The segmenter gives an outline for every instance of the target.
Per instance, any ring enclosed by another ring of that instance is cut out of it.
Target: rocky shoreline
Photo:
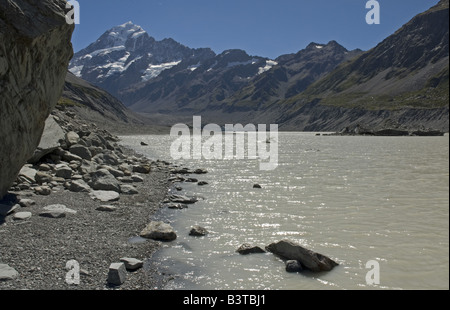
[[[164,161],[152,161],[120,146],[117,137],[91,123],[86,123],[69,109],[60,108],[55,110],[50,118],[56,122],[44,134],[40,146],[29,164],[25,165],[6,197],[0,203],[0,290],[30,289],[35,290],[64,290],[68,289],[91,290],[116,289],[127,290],[145,290],[163,288],[170,276],[159,273],[152,264],[151,258],[162,242],[151,238],[143,239],[140,235],[158,209],[173,206],[182,207],[183,203],[194,203],[194,198],[174,194],[170,191],[172,184],[185,179],[179,174],[206,173],[203,169],[192,170],[178,167]],[[80,277],[74,284],[74,270]]]

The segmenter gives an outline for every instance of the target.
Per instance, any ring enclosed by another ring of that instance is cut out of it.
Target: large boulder
[[[16,178],[21,168],[33,154],[39,144],[45,125],[45,121],[56,104],[62,92],[69,62],[74,52],[70,41],[75,26],[67,24],[65,15],[67,10],[65,0],[0,0],[0,147],[0,197],[3,197]]]
[[[31,157],[27,161],[34,164],[40,161],[41,158],[50,153],[56,150],[61,145],[59,141],[64,141],[65,137],[65,133],[58,123],[54,120],[53,116],[49,116],[46,120],[44,130],[42,134],[41,139],[38,146]]]
[[[271,244],[266,247],[266,250],[287,260],[293,260],[297,261],[306,269],[316,272],[325,271],[329,271],[339,264],[323,255],[304,248],[299,245],[287,240],[282,240]]]

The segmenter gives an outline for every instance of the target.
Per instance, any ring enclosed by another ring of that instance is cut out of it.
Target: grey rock
[[[134,186],[130,185],[120,185],[120,189],[122,194],[129,195],[134,195],[139,193],[137,189]]]
[[[49,174],[45,172],[39,171],[37,171],[35,175],[35,179],[36,183],[41,184],[46,183],[50,183],[53,179],[53,177]]]
[[[8,265],[4,264],[0,264],[0,281],[6,281],[13,280],[19,276],[18,272],[13,268]]]
[[[109,205],[103,205],[96,208],[97,211],[108,212],[112,212],[117,210],[117,207]]]
[[[39,212],[39,216],[49,218],[64,218],[66,217],[66,213],[63,211],[44,211],[40,213]]]
[[[168,202],[170,203],[166,203],[165,206],[170,209],[183,209],[188,208],[188,205],[180,203]]]
[[[208,185],[208,182],[204,181],[199,181],[197,184],[200,186]]]
[[[58,177],[66,179],[70,179],[72,175],[72,169],[68,166],[64,164],[60,164],[55,167],[55,175]]]
[[[64,205],[60,204],[52,204],[54,205],[49,205],[43,208],[46,211],[53,211],[62,212],[68,214],[75,214],[78,212],[74,210],[69,208]]]
[[[140,177],[142,176],[136,175],[132,175],[131,178],[133,182],[139,183],[144,182],[144,178]]]
[[[144,262],[135,258],[130,258],[124,257],[126,258],[120,258],[120,261],[124,263],[127,270],[132,271],[134,271],[140,268],[142,268]]]
[[[66,161],[70,162],[72,161],[76,161],[81,162],[83,160],[80,156],[70,153],[72,152],[67,151],[63,151],[61,154],[61,158]]]
[[[84,146],[79,144],[74,144],[76,145],[72,145],[69,149],[69,152],[78,156],[83,159],[87,160],[91,160],[92,159],[92,155],[90,151],[87,147]]]
[[[302,266],[306,269],[316,272],[324,271],[328,271],[332,270],[336,266],[339,264],[327,257],[323,255],[304,248],[303,247],[288,240],[281,240],[281,241],[268,245],[266,248],[268,251],[281,257],[288,260],[294,260],[299,261]]]
[[[118,192],[112,191],[95,191],[91,192],[91,198],[102,202],[107,202],[116,201],[120,199],[120,195]]]
[[[18,212],[14,214],[13,217],[14,220],[26,220],[30,218],[31,218],[32,214],[31,212]]]
[[[73,131],[70,131],[66,133],[65,138],[66,142],[69,146],[69,147],[80,142],[80,137],[77,133]]]
[[[245,243],[243,244],[235,251],[242,255],[254,254],[261,253],[266,253],[266,251],[261,248],[260,247],[251,245],[247,243]]]
[[[37,163],[41,158],[57,149],[62,144],[59,142],[64,140],[64,132],[58,123],[54,120],[53,116],[49,116],[46,120],[44,130],[39,144],[31,158],[27,162],[33,163]]]
[[[161,222],[152,221],[151,223],[150,223],[141,231],[140,236],[144,238],[156,240],[167,241],[171,241],[176,240],[177,236],[174,230],[171,225]]]
[[[37,203],[33,200],[29,199],[20,199],[19,204],[21,207],[25,208],[29,208],[35,205]]]
[[[258,184],[254,184],[253,187],[253,188],[257,189],[261,189],[262,187],[262,186]]]
[[[19,172],[19,177],[21,176],[25,178],[27,180],[34,183],[37,170],[31,167],[31,165],[24,165]]]
[[[104,169],[100,169],[90,174],[92,182],[91,187],[95,190],[114,191],[120,193],[120,184],[119,182],[108,170]]]
[[[285,268],[287,272],[293,272],[291,273],[298,272],[302,272],[303,270],[303,268],[300,262],[296,260],[288,260],[286,263],[286,264]]]
[[[69,188],[68,186],[69,191],[74,192],[91,192],[91,189],[89,185],[84,181],[80,179],[81,180],[76,180],[70,183]]]
[[[188,197],[188,196],[172,194],[172,195],[169,196],[169,200],[172,202],[188,204],[192,204],[198,201],[199,200],[195,197]]]
[[[109,268],[107,282],[112,285],[119,286],[123,284],[126,280],[127,276],[125,264],[123,263],[112,263]]]
[[[208,233],[208,231],[203,227],[196,225],[192,227],[189,233],[190,236],[206,236]]]
[[[151,170],[151,166],[147,164],[143,164],[139,165],[134,165],[132,168],[132,172],[135,172],[145,174],[149,174]]]
[[[40,164],[38,170],[41,171],[47,172],[52,170],[53,169],[49,166],[51,165],[45,164]],[[33,178],[34,180],[34,177]]]
[[[35,187],[34,190],[37,195],[47,196],[51,194],[51,188],[48,186],[37,186],[39,187]]]

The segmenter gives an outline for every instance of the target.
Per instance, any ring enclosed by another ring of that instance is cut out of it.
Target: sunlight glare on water
[[[165,244],[155,257],[161,269],[176,276],[167,287],[173,289],[401,289],[449,289],[449,137],[340,137],[318,136],[312,133],[279,133],[279,167],[273,171],[260,171],[257,160],[210,160],[172,161],[169,150],[172,139],[169,135],[129,136],[121,137],[123,144],[153,159],[167,160],[190,168],[206,168],[210,173],[195,177],[208,182],[207,186],[199,186],[195,183],[182,183],[182,194],[202,196],[206,198],[183,210],[163,210],[156,216],[172,224],[179,237],[173,242]],[[289,239],[337,261],[340,265],[328,273],[287,273],[281,260],[271,254],[257,254],[242,256],[235,252],[242,243],[249,243],[263,247],[283,239]],[[381,285],[371,286],[366,284],[366,262],[376,260],[380,265]],[[192,225],[201,225],[210,232],[206,237],[190,237],[188,233]],[[261,184],[262,189],[253,189],[255,183]],[[141,140],[150,145],[146,147],[140,145]]]

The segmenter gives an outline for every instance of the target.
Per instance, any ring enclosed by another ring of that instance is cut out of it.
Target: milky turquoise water
[[[206,198],[183,210],[165,210],[156,217],[171,223],[179,235],[176,241],[165,244],[155,258],[160,269],[167,273],[176,275],[167,288],[176,289],[449,289],[449,137],[339,137],[317,136],[313,133],[279,133],[279,167],[272,171],[260,171],[258,162],[254,160],[195,160],[173,161],[170,156],[170,145],[174,139],[169,136],[134,136],[122,137],[122,143],[153,159],[162,159],[194,168],[200,167],[209,170],[208,174],[195,177],[210,184],[200,187],[194,183],[182,183],[183,194],[198,195]],[[340,265],[330,272],[315,274],[291,274],[285,272],[283,262],[271,254],[239,255],[235,251],[243,242],[264,246],[282,239],[289,239],[338,261]],[[367,285],[366,275],[371,269],[366,267],[366,262],[376,260],[380,267],[380,285]],[[189,228],[197,223],[210,231],[208,236],[199,238],[188,236]],[[255,183],[261,184],[262,189],[252,189]],[[142,140],[150,146],[140,146]]]

